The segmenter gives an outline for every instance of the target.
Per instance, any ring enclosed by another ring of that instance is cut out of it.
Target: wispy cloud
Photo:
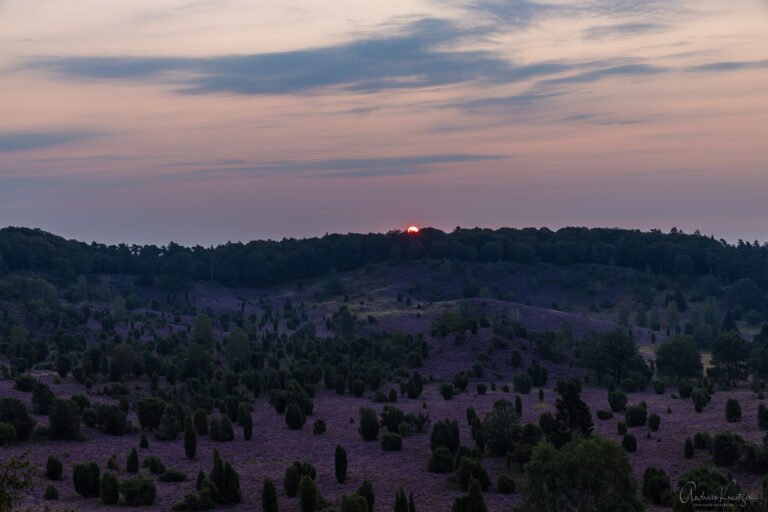
[[[754,69],[764,69],[768,68],[768,60],[763,60],[759,61],[726,61],[716,62],[690,67],[686,69],[692,72],[721,72],[736,71]]]
[[[339,88],[350,91],[366,92],[447,85],[494,77],[515,71],[507,60],[489,51],[475,50],[444,50],[443,45],[456,42],[473,33],[447,20],[428,18],[412,22],[393,33],[331,46],[285,52],[203,58],[97,57],[40,58],[27,62],[26,67],[47,70],[73,78],[159,81],[175,85],[183,93],[196,94],[228,92],[242,94],[275,94],[298,93],[324,88]]]
[[[395,176],[431,173],[445,169],[440,165],[467,163],[504,159],[509,157],[500,155],[464,154],[435,154],[431,155],[368,158],[355,158],[304,160],[286,160],[263,162],[253,162],[252,164],[231,166],[213,164],[213,166],[188,172],[165,174],[167,179],[187,179],[195,176],[208,178],[225,177],[233,174],[258,176],[269,175],[291,175],[308,178],[357,178]]]
[[[649,34],[662,32],[668,29],[670,26],[662,23],[623,23],[621,24],[604,25],[592,27],[583,31],[582,35],[584,39],[593,40],[597,40]]]
[[[689,9],[684,6],[681,0],[593,0],[578,4],[578,8],[584,13],[590,13],[599,16],[624,17],[640,16],[645,18],[652,17],[667,17],[671,15],[677,15],[689,12]]]
[[[164,22],[168,20],[184,16],[208,12],[221,7],[221,0],[200,0],[198,1],[191,1],[174,7],[157,9],[143,13],[136,18],[138,22]]]
[[[468,111],[492,109],[497,110],[502,109],[502,110],[528,107],[545,100],[547,100],[565,94],[562,92],[540,92],[532,90],[513,95],[499,96],[483,98],[479,98],[455,102],[445,105],[446,107],[463,109]]]
[[[576,83],[594,82],[606,77],[625,76],[643,76],[660,74],[669,71],[667,68],[646,64],[626,64],[616,66],[604,67],[600,67],[596,69],[580,73],[552,79],[545,80],[541,83],[548,85],[556,85]]]
[[[507,28],[513,27],[518,28],[526,27],[532,24],[538,19],[545,15],[560,13],[565,9],[560,6],[526,0],[469,0],[467,1],[459,1],[458,5],[468,10],[484,14],[502,23]]]
[[[14,132],[10,133],[0,133],[0,153],[5,153],[17,151],[35,150],[77,142],[89,138],[93,135],[85,132]]]

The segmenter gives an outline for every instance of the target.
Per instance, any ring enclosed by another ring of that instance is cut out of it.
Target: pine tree
[[[560,392],[560,397],[556,400],[555,431],[552,436],[553,443],[557,446],[561,446],[569,441],[573,434],[580,434],[585,437],[589,437],[591,435],[593,428],[591,413],[587,405],[580,397],[580,389],[576,382],[567,382]]]
[[[263,512],[278,512],[278,502],[276,490],[274,482],[270,478],[265,478],[263,482],[262,499],[262,506]]]
[[[127,473],[137,473],[139,470],[139,460],[137,452],[134,447],[127,458],[126,469]]]
[[[245,440],[251,440],[253,432],[253,421],[250,413],[245,413],[241,418],[241,422],[243,430],[243,435]]]
[[[242,497],[239,476],[231,464],[228,462],[224,464],[223,479],[222,485],[219,488],[223,504],[236,504],[242,502]]]
[[[690,437],[687,437],[684,446],[684,454],[685,458],[690,459],[694,458],[694,446],[692,441]]]
[[[467,512],[486,512],[488,511],[481,488],[481,484],[477,479],[471,478],[468,489],[468,501]]]
[[[347,453],[345,449],[341,446],[337,445],[335,452],[335,475],[338,483],[342,484],[345,482],[347,474]]]
[[[405,492],[401,486],[399,490],[396,494],[394,512],[408,512],[408,501],[406,497]]]
[[[184,447],[186,456],[190,459],[194,459],[196,455],[197,443],[197,435],[192,419],[188,416],[185,421],[184,438]]]
[[[198,434],[203,435],[208,435],[209,427],[208,416],[205,411],[201,409],[197,409],[194,415],[194,422],[195,428]]]
[[[452,512],[487,512],[488,510],[484,500],[480,483],[477,479],[470,477],[467,495],[456,498],[453,504]]]
[[[299,493],[300,497],[300,504],[302,512],[313,512],[319,508],[321,501],[315,481],[308,475],[304,475],[301,480]]]
[[[217,449],[214,449],[213,454],[213,467],[209,475],[209,479],[216,491],[212,497],[216,502],[221,503],[223,500],[222,492],[224,477],[224,466],[219,453]]]
[[[116,505],[119,500],[119,481],[117,477],[114,473],[106,473],[101,480],[99,495],[103,503],[107,505]]]
[[[375,500],[374,492],[372,484],[369,480],[364,480],[360,487],[357,491],[357,493],[365,498],[368,504],[368,511],[372,512]]]

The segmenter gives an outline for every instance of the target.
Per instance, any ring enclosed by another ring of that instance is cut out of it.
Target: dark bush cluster
[[[637,427],[645,425],[647,420],[647,410],[645,406],[641,404],[627,407],[625,411],[625,420],[628,427]]]
[[[210,418],[209,429],[209,434],[211,439],[216,441],[225,442],[234,441],[234,432],[232,423],[228,416],[224,415]]]
[[[365,441],[373,441],[378,438],[379,428],[379,423],[377,415],[373,409],[366,407],[361,407],[359,413],[359,432]]]
[[[94,497],[99,496],[100,486],[100,473],[99,466],[94,462],[86,462],[88,463],[76,464],[73,467],[73,479],[75,491],[83,497]]]
[[[55,438],[71,440],[76,440],[80,438],[80,415],[78,405],[73,401],[59,398],[55,398],[50,405],[49,420],[50,435]]]
[[[316,479],[316,471],[313,465],[296,461],[287,468],[284,477],[283,483],[286,494],[291,497],[296,496],[299,490],[301,479],[306,476],[314,480]]]
[[[627,397],[625,393],[621,391],[613,391],[609,393],[608,399],[611,410],[615,413],[623,412],[625,408],[628,401]]]
[[[726,403],[725,414],[727,422],[737,422],[741,420],[742,413],[741,408],[739,402],[735,399],[729,398]]]
[[[384,451],[400,451],[402,448],[402,437],[398,434],[389,432],[385,432],[382,437],[381,442],[381,446]]]
[[[643,496],[656,505],[662,505],[667,506],[671,505],[671,494],[670,496],[671,486],[670,481],[666,473],[661,469],[649,465],[644,472],[643,477],[643,483],[642,490]]]
[[[135,507],[148,506],[152,505],[156,498],[156,487],[154,481],[146,476],[141,475],[126,479],[120,482],[120,491],[123,496],[126,505]]]
[[[15,430],[15,438],[19,441],[26,441],[30,436],[35,426],[36,422],[29,414],[26,405],[16,398],[0,398],[0,422],[12,425]]]

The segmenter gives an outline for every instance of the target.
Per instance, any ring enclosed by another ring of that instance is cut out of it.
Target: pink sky
[[[381,231],[416,224],[451,229],[455,226],[560,226],[573,225],[699,229],[718,237],[768,240],[768,200],[768,1],[595,0],[538,2],[519,0],[402,0],[376,3],[347,0],[276,2],[245,0],[137,0],[120,4],[95,0],[50,1],[0,0],[0,224],[39,227],[73,238],[110,242],[197,243],[318,235],[328,232]]]

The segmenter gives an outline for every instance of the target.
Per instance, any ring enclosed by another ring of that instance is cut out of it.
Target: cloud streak
[[[54,146],[58,146],[82,141],[92,136],[91,134],[83,132],[17,132],[15,133],[0,133],[0,153],[6,153],[20,151],[25,151],[42,149]]]
[[[668,29],[670,26],[662,23],[623,23],[621,24],[605,25],[592,27],[583,31],[582,36],[588,40],[598,40],[621,37],[642,35],[662,32]]]
[[[446,50],[442,48],[474,34],[482,33],[482,29],[461,29],[448,20],[427,18],[412,22],[397,32],[377,37],[356,40],[342,44],[296,51],[204,58],[98,57],[39,58],[28,62],[26,68],[47,70],[70,78],[88,79],[165,82],[177,86],[180,92],[191,94],[222,93],[251,94],[282,94],[301,93],[326,88],[340,88],[348,91],[367,92],[449,85],[476,80],[491,79],[500,74],[517,72],[507,60],[488,51],[476,50]]]
[[[185,179],[191,176],[214,178],[233,174],[262,176],[267,175],[295,175],[306,178],[361,178],[410,175],[429,173],[445,169],[440,164],[452,164],[471,163],[506,159],[508,156],[473,154],[435,154],[431,155],[369,158],[351,158],[308,160],[287,160],[264,162],[255,162],[250,165],[218,166],[186,172],[169,174],[165,176],[172,179],[180,178]]]

